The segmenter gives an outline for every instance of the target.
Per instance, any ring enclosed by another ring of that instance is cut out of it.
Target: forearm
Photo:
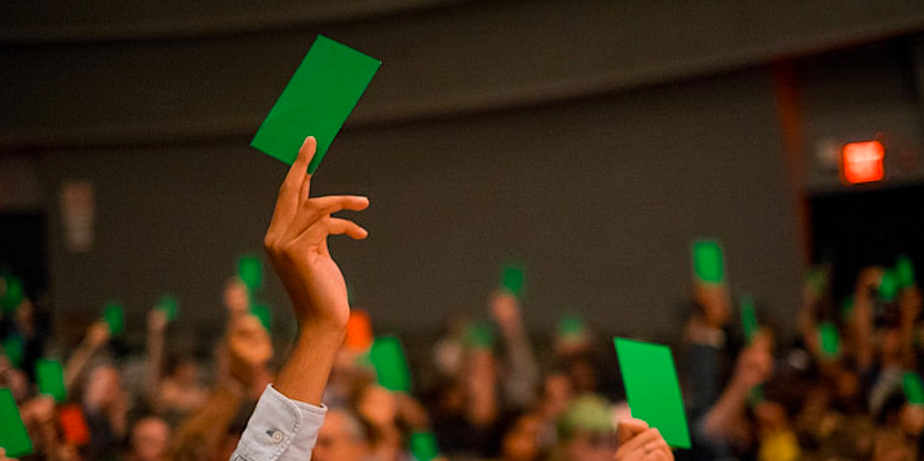
[[[739,422],[744,413],[747,398],[750,388],[742,383],[732,382],[724,391],[716,402],[704,417],[703,426],[703,431],[705,436],[726,439],[732,434],[735,427]]]
[[[162,376],[162,368],[164,352],[164,340],[162,335],[154,333],[149,333],[146,343],[146,368],[145,372],[147,376],[144,390],[147,394],[148,399],[157,407],[159,404],[159,388]]]
[[[76,383],[77,379],[84,370],[97,349],[91,345],[87,344],[82,344],[70,357],[67,362],[64,371],[65,386],[68,391],[71,391]]]
[[[320,406],[334,360],[343,340],[344,328],[337,326],[314,325],[302,327],[295,344],[272,385],[281,393],[291,399],[314,405]]]
[[[221,441],[229,426],[234,419],[244,398],[244,393],[242,389],[234,389],[225,385],[217,385],[212,391],[204,404],[193,414],[185,420],[173,438],[170,449],[170,460],[177,460],[196,459],[198,453],[210,453]]]
[[[505,385],[505,392],[509,400],[521,408],[527,408],[535,399],[535,393],[538,385],[539,373],[538,365],[524,329],[521,326],[517,328],[505,328],[503,332],[507,345],[507,356],[509,371]]]

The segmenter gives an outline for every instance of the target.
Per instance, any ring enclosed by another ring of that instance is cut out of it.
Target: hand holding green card
[[[253,139],[251,146],[291,166],[305,138],[311,135],[317,139],[317,150],[308,168],[308,173],[314,172],[339,131],[380,66],[381,62],[325,37],[319,35]]]
[[[514,262],[509,262],[504,264],[501,270],[501,287],[516,297],[521,299],[525,289],[525,269],[521,264]]]
[[[752,343],[759,328],[754,303],[751,297],[746,295],[741,298],[740,304],[741,314],[742,328],[746,343],[748,346]]]
[[[668,445],[679,448],[691,448],[691,442],[679,382],[670,347],[620,338],[613,338],[630,409],[634,418],[641,419],[660,431]]]
[[[63,368],[60,362],[56,360],[39,359],[36,363],[36,376],[39,392],[53,396],[56,402],[62,402],[66,400],[66,390],[64,380]]]
[[[259,258],[251,255],[246,255],[239,258],[238,263],[238,275],[251,293],[257,291],[262,287],[263,279],[263,265]]]
[[[379,384],[389,390],[409,392],[411,388],[411,382],[408,364],[399,339],[393,336],[383,336],[375,339],[370,352],[370,359],[375,369]]]
[[[118,302],[109,302],[104,308],[103,319],[109,327],[111,336],[114,337],[120,336],[123,332],[125,323],[124,316],[124,309]]]
[[[13,458],[25,456],[31,454],[33,450],[32,444],[24,425],[14,399],[9,389],[5,388],[0,388],[0,447],[5,449],[7,457]]]
[[[708,240],[695,241],[693,247],[693,259],[694,271],[699,281],[709,284],[720,284],[724,282],[724,265],[722,251],[720,246],[716,241]]]
[[[272,316],[271,312],[267,306],[263,305],[254,305],[251,310],[251,314],[255,315],[260,321],[264,328],[268,331],[272,331]]]
[[[818,326],[818,333],[822,356],[827,359],[833,359],[837,357],[840,351],[839,346],[839,332],[836,325],[831,322],[824,322]]]
[[[158,301],[155,308],[163,312],[165,317],[168,322],[174,320],[178,313],[178,302],[176,298],[170,295],[163,295]]]

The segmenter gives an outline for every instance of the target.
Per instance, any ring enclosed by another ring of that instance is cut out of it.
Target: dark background
[[[384,63],[318,171],[315,194],[352,192],[370,195],[373,207],[355,218],[372,232],[366,243],[334,239],[332,248],[356,294],[356,305],[369,308],[377,328],[429,335],[454,311],[481,315],[501,262],[514,257],[527,265],[526,322],[539,332],[553,328],[560,311],[582,311],[605,332],[672,340],[686,312],[680,307],[690,285],[690,243],[701,236],[719,239],[725,248],[728,277],[735,292],[754,295],[763,315],[791,330],[806,266],[822,252],[876,239],[890,244],[856,254],[853,266],[908,250],[923,265],[920,236],[901,223],[919,216],[923,157],[924,5],[918,0],[855,1],[671,2],[592,0],[355,0],[252,2],[158,0],[140,3],[103,0],[59,4],[13,0],[0,7],[0,215],[27,212],[44,216],[48,283],[32,282],[32,291],[48,291],[59,332],[74,337],[111,297],[127,304],[130,338],[143,332],[143,315],[163,291],[175,293],[181,302],[181,321],[173,329],[176,343],[207,344],[220,329],[222,285],[241,253],[258,251],[285,167],[247,144],[318,32],[357,48]],[[879,135],[889,138],[886,182],[848,189],[824,160],[825,147]],[[95,189],[95,247],[83,254],[64,248],[58,196],[62,183],[89,180]],[[270,277],[262,297],[274,308],[277,330],[287,335],[292,326],[280,286]],[[44,252],[7,239],[1,252]],[[865,229],[882,199],[896,204]]]

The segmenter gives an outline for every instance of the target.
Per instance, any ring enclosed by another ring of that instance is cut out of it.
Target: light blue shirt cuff
[[[269,385],[260,398],[235,451],[232,455],[231,461],[304,461],[310,458],[327,411],[325,406],[320,407],[288,398]]]

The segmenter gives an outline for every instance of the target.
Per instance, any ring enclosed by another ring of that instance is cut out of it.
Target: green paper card
[[[899,288],[906,288],[915,285],[915,276],[913,263],[909,257],[903,255],[898,257],[896,263],[894,272],[895,272]]]
[[[25,456],[31,454],[33,450],[32,444],[24,425],[14,399],[9,389],[5,388],[0,388],[0,447],[5,449],[7,457],[14,458]]]
[[[178,313],[178,302],[175,297],[168,295],[163,295],[158,301],[155,308],[162,311],[166,317],[167,321],[171,321],[175,319]]]
[[[842,302],[840,307],[841,311],[840,311],[842,319],[848,319],[852,316],[854,307],[854,300],[853,296],[847,296]]]
[[[879,298],[885,302],[892,302],[896,295],[899,287],[897,278],[895,274],[892,270],[888,269],[884,271],[878,291]]]
[[[408,364],[399,339],[393,336],[384,336],[375,339],[370,352],[370,359],[375,369],[379,384],[390,390],[407,392],[411,391],[411,382]]]
[[[924,405],[924,383],[919,375],[913,372],[906,372],[903,377],[903,389],[907,399],[911,404],[918,405]]]
[[[124,331],[125,320],[124,319],[124,310],[120,304],[115,302],[110,302],[104,307],[103,318],[108,325],[110,330],[111,336],[116,337],[121,335]]]
[[[501,287],[512,294],[517,298],[521,298],[525,290],[525,269],[521,264],[514,262],[509,262],[504,264],[501,270]]]
[[[839,353],[839,333],[836,325],[831,322],[824,322],[818,326],[818,330],[823,358],[831,359],[836,358]]]
[[[5,288],[2,299],[0,297],[0,309],[5,314],[12,313],[19,305],[22,301],[24,296],[24,290],[21,280],[16,277],[10,276],[5,277]]]
[[[759,328],[754,303],[750,296],[742,296],[740,304],[741,312],[742,329],[746,342],[748,345],[752,344],[754,338]]]
[[[261,323],[267,331],[271,331],[272,321],[272,316],[271,312],[267,306],[263,305],[254,305],[251,310],[251,314],[252,314],[258,317]]]
[[[47,394],[53,396],[57,402],[63,402],[66,398],[66,391],[64,381],[63,368],[60,362],[55,360],[41,359],[36,362],[36,377],[40,394]]]
[[[290,165],[293,163],[302,144],[309,134],[317,139],[317,150],[308,168],[308,173],[314,173],[337,134],[380,66],[381,62],[323,36],[319,35],[251,142],[251,146]]]
[[[691,442],[680,388],[672,354],[669,347],[662,345],[642,342],[620,338],[613,338],[630,409],[633,417],[643,420],[660,431],[668,445],[678,448],[690,448]]]
[[[21,368],[24,356],[24,342],[22,338],[16,334],[12,334],[3,340],[2,348],[5,354],[11,363],[15,368]]]
[[[472,323],[468,328],[465,335],[466,345],[473,348],[486,349],[493,349],[495,342],[495,332],[491,323],[483,321]]]
[[[724,267],[722,251],[720,246],[716,241],[708,240],[695,241],[693,247],[693,256],[694,270],[698,279],[703,282],[713,284],[721,284],[724,280]]]
[[[410,452],[417,461],[430,461],[439,456],[439,450],[437,440],[434,434],[430,432],[416,432],[411,434],[409,445],[410,445]]]
[[[576,315],[565,315],[560,320],[558,324],[558,335],[561,337],[566,337],[570,338],[582,335],[586,329],[586,323],[583,317]]]
[[[262,287],[263,277],[263,265],[259,258],[254,256],[246,255],[239,258],[238,263],[238,275],[251,292],[257,291]]]

